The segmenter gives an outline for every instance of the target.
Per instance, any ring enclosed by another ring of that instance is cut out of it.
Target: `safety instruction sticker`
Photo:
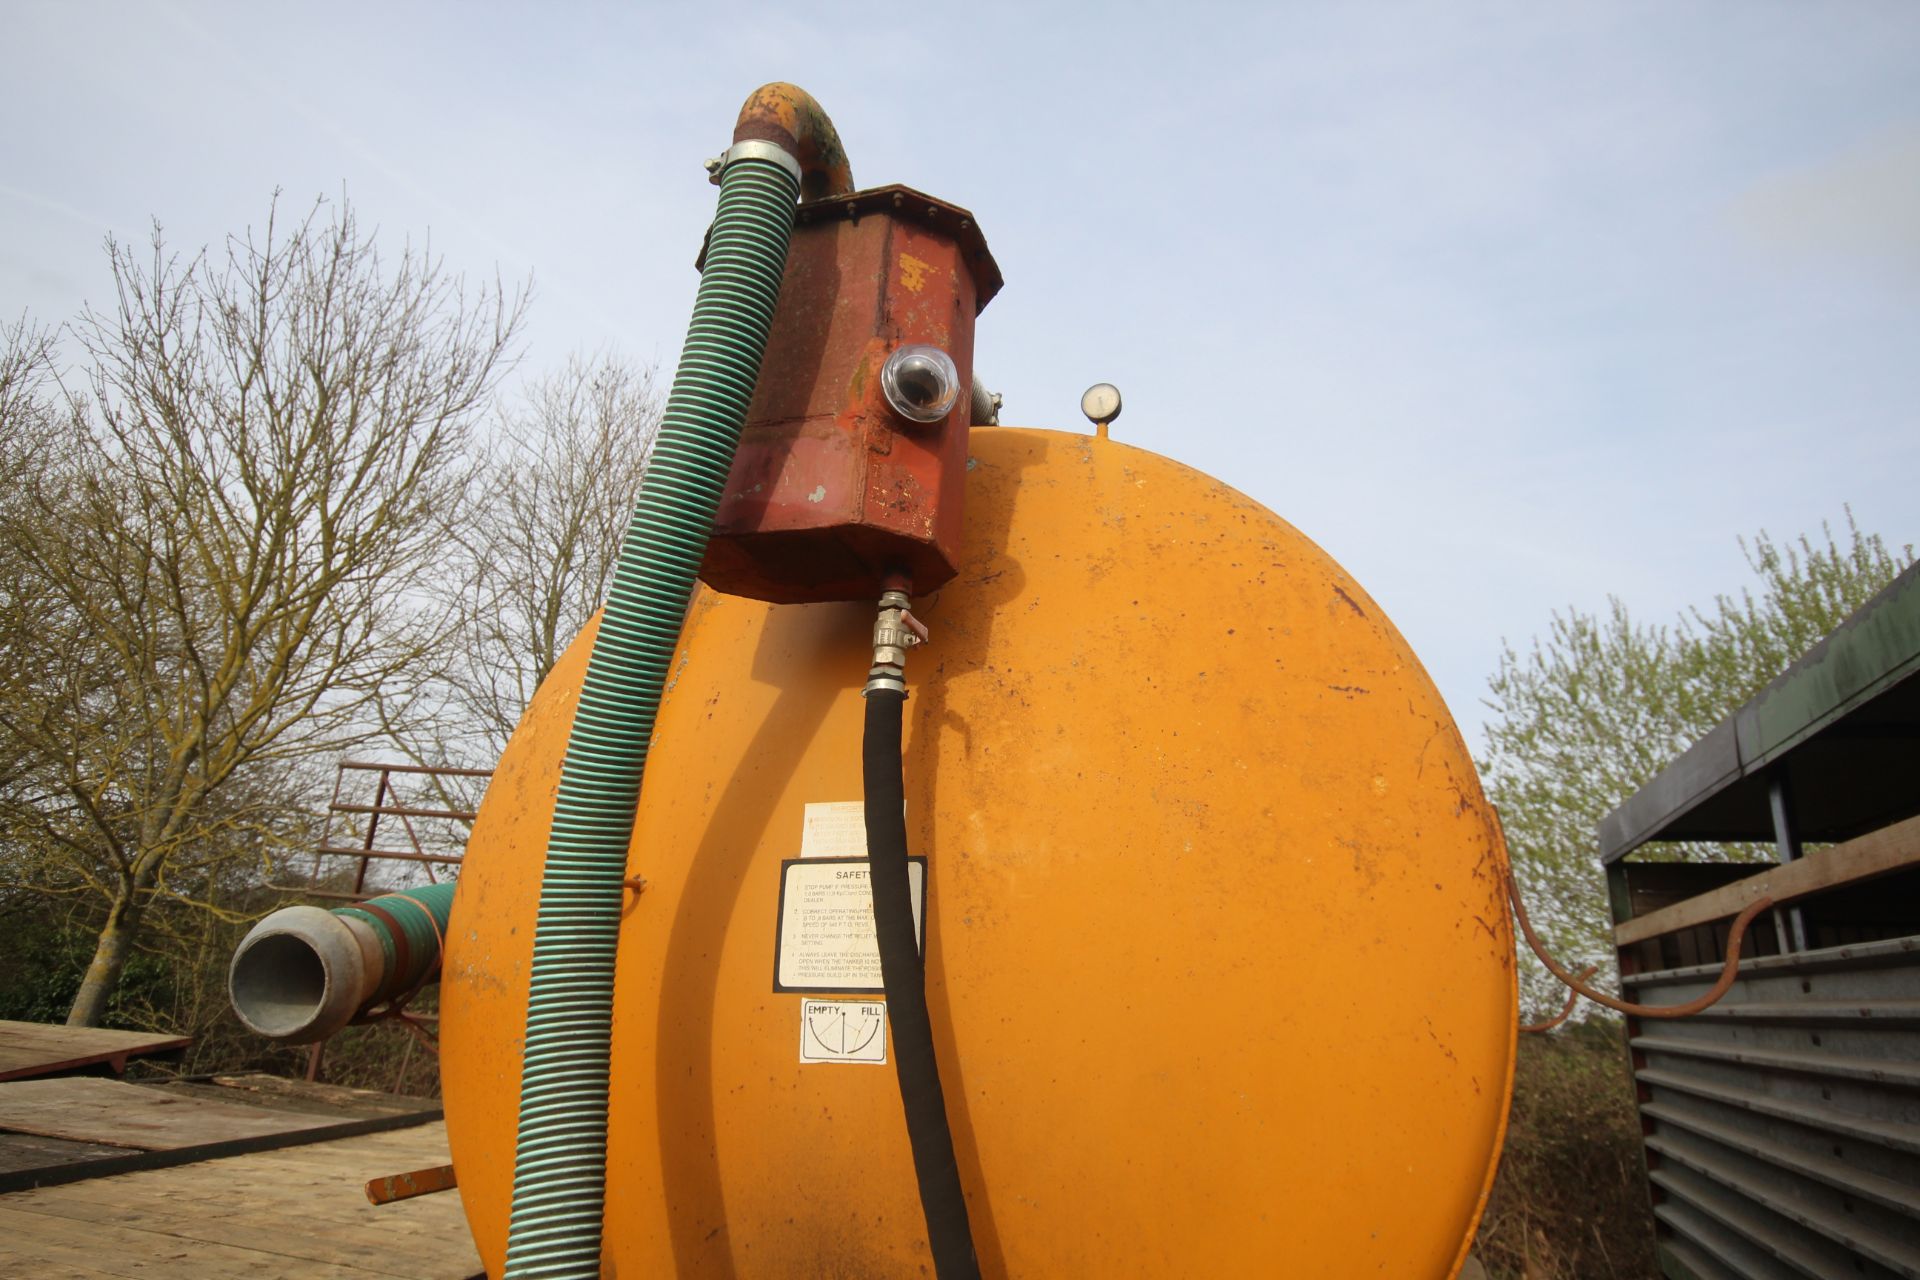
[[[783,861],[775,957],[774,991],[781,992],[881,994],[884,989],[874,923],[869,862],[864,858],[803,858]],[[926,859],[910,858],[908,866],[916,940],[924,953]]]
[[[881,1002],[845,1002],[807,999],[801,1004],[800,1059],[802,1063],[843,1062],[877,1064],[886,1064],[887,1021],[885,1004]]]

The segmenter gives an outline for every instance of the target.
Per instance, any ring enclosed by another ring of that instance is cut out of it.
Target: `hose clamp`
[[[704,163],[712,184],[719,185],[726,169],[738,159],[757,159],[772,162],[787,171],[798,185],[802,179],[802,170],[798,160],[782,147],[764,140],[750,139],[734,143],[726,152]]]

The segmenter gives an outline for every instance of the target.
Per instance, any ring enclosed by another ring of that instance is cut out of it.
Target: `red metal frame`
[[[269,887],[310,897],[355,903],[386,889],[368,886],[369,871],[378,860],[422,866],[429,881],[438,883],[437,867],[458,866],[464,858],[464,834],[456,852],[433,852],[414,820],[469,824],[477,817],[477,811],[402,801],[395,778],[415,780],[428,788],[447,778],[490,778],[493,770],[346,760],[340,764],[314,856],[312,879],[308,884],[274,884]],[[327,858],[344,856],[356,860],[351,893],[324,887]],[[381,818],[397,818],[407,839],[407,849],[383,848],[378,843]],[[437,1021],[437,1015],[407,1011],[398,1017],[406,1032],[434,1047],[421,1024]],[[305,1074],[307,1081],[319,1080],[326,1040],[311,1047]],[[371,775],[375,780],[372,804],[351,800],[352,784]],[[344,819],[348,831],[340,843],[335,840],[335,819]],[[364,831],[354,833],[355,820],[364,818]],[[402,1060],[401,1077],[411,1055],[411,1040],[408,1054]]]
[[[492,770],[385,763],[349,760],[339,765],[334,789],[327,808],[321,838],[314,851],[312,881],[306,884],[275,884],[270,887],[313,897],[356,902],[370,895],[368,873],[376,860],[420,864],[431,882],[438,882],[437,867],[457,866],[464,856],[464,839],[460,852],[434,852],[422,839],[414,819],[470,824],[478,814],[472,810],[401,802],[396,786],[396,777],[425,779],[428,785],[441,778],[490,778]],[[349,857],[357,860],[351,893],[322,887],[328,857]],[[382,818],[398,818],[409,845],[407,849],[383,848],[377,844]],[[376,778],[372,804],[343,799],[354,779],[369,775]],[[335,842],[335,818],[346,818],[352,843]],[[352,833],[355,818],[365,818],[364,832]]]

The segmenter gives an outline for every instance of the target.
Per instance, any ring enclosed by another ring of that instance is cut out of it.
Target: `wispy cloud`
[[[34,191],[6,184],[0,182],[0,197],[17,201],[58,215],[75,223],[104,233],[112,228],[112,221],[104,216],[84,210]]]
[[[1920,121],[1885,132],[1814,162],[1769,176],[1739,195],[1729,206],[1730,216],[1752,246],[1796,258],[1849,263],[1912,287],[1920,287]]]

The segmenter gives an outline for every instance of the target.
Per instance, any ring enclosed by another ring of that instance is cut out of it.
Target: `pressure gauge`
[[[1097,425],[1104,427],[1120,415],[1122,408],[1122,399],[1119,390],[1110,383],[1098,383],[1087,389],[1081,399],[1081,410],[1086,417]]]

